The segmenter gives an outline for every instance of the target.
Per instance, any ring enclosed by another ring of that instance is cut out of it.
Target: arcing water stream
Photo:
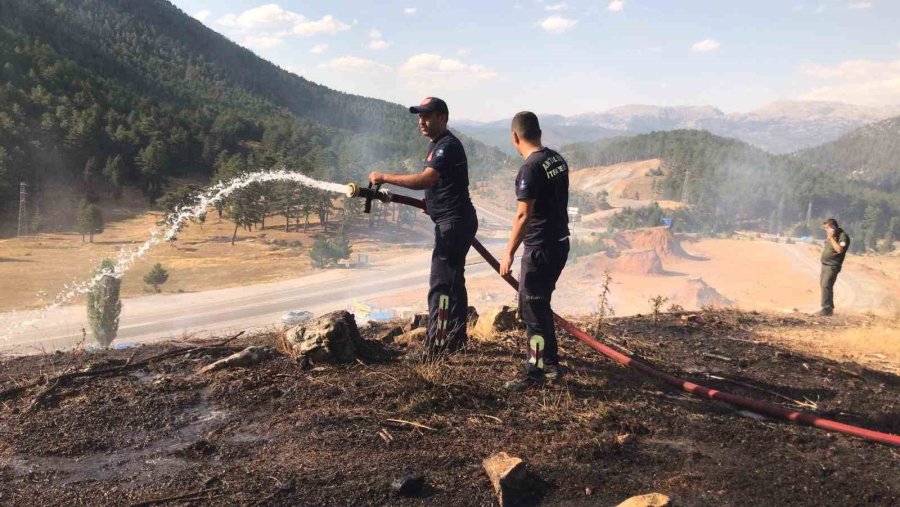
[[[249,173],[225,182],[220,182],[197,196],[193,204],[179,208],[167,217],[164,225],[150,231],[150,237],[137,248],[119,251],[113,270],[99,271],[89,279],[66,285],[63,291],[57,295],[52,303],[40,309],[34,317],[20,321],[8,327],[3,335],[1,340],[7,340],[19,332],[43,319],[49,311],[60,307],[79,295],[87,293],[106,276],[122,277],[134,264],[138,260],[146,255],[149,250],[161,242],[174,239],[180,230],[192,219],[198,218],[210,208],[236,191],[253,183],[280,181],[289,181],[327,192],[343,194],[348,192],[348,185],[317,180],[299,173],[281,170],[279,171]]]

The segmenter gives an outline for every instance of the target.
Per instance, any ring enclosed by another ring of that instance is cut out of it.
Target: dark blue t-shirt
[[[519,170],[516,180],[516,195],[518,200],[534,200],[534,205],[524,238],[525,247],[536,247],[561,241],[569,236],[567,207],[568,201],[569,176],[567,163],[560,154],[548,148],[544,148],[529,155]]]
[[[435,185],[425,191],[425,200],[428,212],[435,224],[443,224],[459,221],[467,221],[475,218],[475,210],[472,204],[468,188],[468,166],[465,151],[459,139],[448,130],[439,136],[429,147],[423,169],[429,167],[434,168],[439,174],[439,178]]]

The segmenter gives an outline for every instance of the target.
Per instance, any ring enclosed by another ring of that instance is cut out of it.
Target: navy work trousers
[[[526,326],[527,344],[527,358],[526,369],[530,375],[542,375],[545,364],[555,365],[559,363],[557,340],[555,334],[553,314],[551,307],[551,297],[561,273],[566,263],[570,247],[568,239],[554,243],[535,247],[526,246],[521,259],[519,290],[519,314]]]
[[[465,344],[467,337],[466,330],[468,303],[464,274],[466,257],[478,228],[477,218],[473,217],[469,219],[435,225],[435,242],[432,257],[430,277],[430,288],[428,293],[429,323],[426,345],[430,352],[449,350],[457,350]]]

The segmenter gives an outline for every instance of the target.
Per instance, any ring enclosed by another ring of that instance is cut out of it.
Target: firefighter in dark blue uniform
[[[372,172],[368,179],[374,184],[386,183],[416,190],[425,190],[425,200],[427,211],[435,225],[435,242],[432,257],[428,298],[429,314],[429,326],[424,357],[434,357],[437,353],[457,351],[464,346],[467,338],[466,323],[468,303],[464,274],[465,260],[478,226],[476,213],[468,191],[468,167],[465,151],[460,141],[447,127],[449,113],[446,103],[439,98],[428,97],[417,106],[409,107],[410,112],[418,115],[418,124],[422,135],[431,140],[421,174],[391,174]]]
[[[553,380],[559,377],[559,359],[551,300],[555,285],[566,263],[570,247],[567,212],[569,179],[567,163],[560,154],[542,145],[540,125],[535,114],[527,111],[518,113],[511,122],[512,140],[517,151],[525,160],[518,173],[516,180],[517,213],[500,268],[500,275],[510,274],[512,261],[520,244],[524,243],[524,251],[521,259],[519,285],[519,313],[526,326],[527,352],[523,376],[507,383],[506,388],[513,390],[522,390],[543,384],[545,380]]]

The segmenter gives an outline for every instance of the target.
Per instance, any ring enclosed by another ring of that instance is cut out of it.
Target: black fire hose
[[[555,320],[563,329],[603,355],[623,365],[637,370],[696,396],[720,401],[761,414],[819,428],[855,436],[879,443],[900,447],[900,436],[876,431],[841,423],[799,411],[713,389],[681,379],[658,370],[644,363],[607,346],[578,328],[560,316],[554,313]],[[365,197],[370,203],[373,198],[385,202],[394,202],[415,207],[428,213],[423,200],[407,196],[394,194],[386,190],[368,188],[364,190],[351,182],[348,186],[348,197]],[[477,239],[473,237],[472,246],[498,274],[500,266],[498,261]],[[518,291],[518,281],[511,275],[501,277],[514,289]]]

